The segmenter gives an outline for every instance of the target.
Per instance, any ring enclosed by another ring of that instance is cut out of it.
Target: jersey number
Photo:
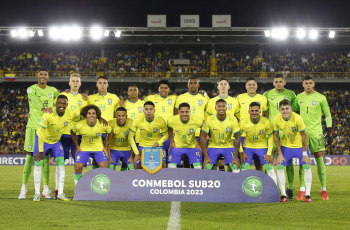
[[[219,132],[219,139],[224,139],[224,133],[222,133],[220,134]]]
[[[43,108],[47,108],[48,106],[48,100],[44,100],[43,103]]]
[[[99,104],[99,109],[100,107],[101,111],[105,111],[105,105],[103,104]]]
[[[89,143],[93,143],[93,139],[95,138],[89,138]]]

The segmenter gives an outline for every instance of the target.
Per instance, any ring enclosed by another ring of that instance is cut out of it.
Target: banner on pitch
[[[200,24],[199,23],[199,15],[180,15],[180,27],[185,28],[198,28]]]
[[[99,168],[90,171],[83,175],[75,187],[74,196],[74,200],[105,201],[178,201],[199,202],[252,203],[272,203],[279,202],[279,192],[277,186],[269,176],[262,172],[255,170],[247,170],[236,174],[228,172],[224,172],[208,170],[188,169],[184,168],[172,169],[165,168],[154,175],[149,174],[143,170],[117,171],[106,168]]]
[[[154,174],[158,172],[158,171],[162,169],[163,157],[163,152],[161,147],[154,148],[150,147],[145,147],[142,149],[142,153],[141,160],[142,168],[148,172],[150,174]]]
[[[147,27],[160,27],[162,28],[166,27],[166,15],[147,15]]]
[[[222,28],[231,27],[231,15],[212,15],[212,27],[216,28],[220,28],[220,27]]]

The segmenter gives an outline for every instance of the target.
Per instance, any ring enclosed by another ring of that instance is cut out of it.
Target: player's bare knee
[[[108,161],[103,161],[98,164],[100,168],[108,168]]]
[[[75,166],[75,173],[79,174],[83,172],[82,171],[84,166],[84,164],[80,163],[76,163]]]

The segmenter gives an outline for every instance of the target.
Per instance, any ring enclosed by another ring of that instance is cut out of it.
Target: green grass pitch
[[[167,229],[169,218],[171,202],[99,202],[75,201],[67,202],[43,199],[39,202],[33,202],[32,197],[34,193],[33,176],[31,175],[28,184],[28,194],[26,200],[17,200],[21,184],[23,166],[0,166],[0,229],[139,229]],[[290,200],[286,203],[264,204],[211,203],[203,203],[181,202],[181,229],[232,229],[236,228],[245,229],[350,229],[350,166],[327,166],[327,188],[330,200],[322,201],[319,193],[320,185],[315,166],[313,168],[312,203],[305,203],[304,201]],[[66,169],[66,176],[65,191],[66,195],[72,198],[74,193],[73,167],[69,165]],[[296,200],[298,193],[298,179],[296,166],[295,171],[294,194]],[[51,165],[50,184],[50,189],[54,190],[54,176],[55,168]]]

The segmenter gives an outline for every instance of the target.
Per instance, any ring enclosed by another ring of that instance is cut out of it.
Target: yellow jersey
[[[116,118],[108,122],[113,131],[113,136],[111,140],[110,147],[110,149],[115,150],[122,151],[126,151],[131,150],[131,147],[128,140],[129,130],[131,126],[133,121],[132,120],[127,118],[125,123],[124,126],[120,126],[117,124],[117,120]]]
[[[273,128],[275,132],[283,132],[283,135],[281,145],[285,147],[292,148],[298,148],[302,147],[302,138],[299,132],[305,131],[306,127],[301,116],[293,112],[292,112],[291,116],[286,122],[282,116],[282,114],[276,115],[273,121]]]
[[[262,113],[268,110],[268,106],[267,99],[266,97],[260,94],[256,94],[256,95],[252,97],[247,93],[245,93],[238,95],[237,98],[239,105],[239,113],[237,114],[239,119],[241,120],[245,118],[250,117],[249,112],[249,105],[253,102],[257,102],[261,105],[260,110],[261,110],[261,114],[259,115],[262,115]]]
[[[74,113],[80,115],[81,108],[85,107],[87,105],[87,101],[83,100],[83,99],[82,95],[78,93],[79,94],[74,95],[71,91],[70,93],[63,92],[59,95],[65,95],[68,99],[68,106],[65,110],[69,110]],[[64,131],[63,134],[68,135],[70,135],[70,131],[74,124],[73,121],[66,126]]]
[[[176,95],[168,95],[168,97],[164,98],[157,94],[155,95],[150,95],[145,98],[145,101],[152,101],[155,105],[155,114],[160,116],[167,122],[169,118],[170,117],[174,115],[174,110],[177,97]]]
[[[109,121],[113,119],[114,117],[114,113],[116,108],[119,107],[119,103],[120,101],[117,95],[109,93],[108,93],[105,95],[95,94],[88,96],[88,104],[93,104],[100,108],[102,114],[102,118],[103,118],[107,121]]]
[[[189,121],[187,123],[183,123],[181,120],[180,115],[175,115],[171,117],[170,117],[168,121],[168,127],[173,129],[174,139],[174,143],[175,141],[176,148],[194,148],[197,144],[198,143],[196,139],[195,131],[201,128],[203,124],[203,119],[194,115],[190,115]]]
[[[238,100],[235,98],[229,96],[225,98],[225,99],[220,96],[216,96],[218,97],[211,98],[208,103],[206,108],[206,112],[209,116],[217,114],[215,107],[216,105],[217,100],[222,99],[223,99],[226,101],[227,105],[227,114],[231,115],[235,115],[239,113],[240,110]]]
[[[125,109],[127,110],[127,114],[129,119],[134,120],[140,116],[143,115],[143,108],[145,101],[139,100],[139,99],[134,103],[127,99],[124,104]]]
[[[217,115],[212,115],[208,117],[207,118],[203,124],[202,129],[202,131],[210,135],[209,143],[208,144],[208,148],[234,148],[232,136],[233,137],[235,133],[240,132],[240,128],[237,119],[234,115],[231,115],[227,114],[225,119],[224,121],[220,121],[217,117]]]
[[[251,120],[250,116],[241,120],[239,123],[241,130],[241,134],[245,136],[243,148],[244,147],[256,149],[265,148],[271,147],[271,150],[273,146],[268,146],[268,139],[271,134],[273,134],[273,129],[271,121],[268,118],[260,116],[259,120],[257,124],[254,124]],[[271,144],[273,145],[273,141]]]
[[[104,147],[103,143],[102,136],[103,133],[110,134],[112,130],[113,129],[109,126],[106,127],[97,120],[96,119],[96,124],[92,127],[88,125],[87,120],[83,120],[73,125],[72,132],[81,134],[82,136],[82,140],[80,146],[81,151],[101,151]]]

